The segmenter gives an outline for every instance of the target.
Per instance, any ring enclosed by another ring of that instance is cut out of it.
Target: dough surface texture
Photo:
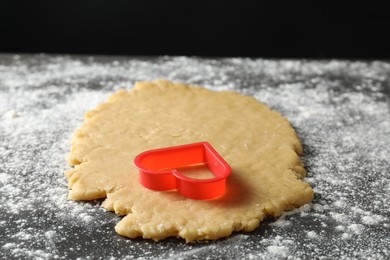
[[[305,171],[298,155],[302,152],[300,141],[287,119],[253,98],[229,91],[212,91],[200,87],[160,80],[146,82],[138,82],[130,91],[120,90],[110,96],[108,100],[85,114],[85,122],[74,133],[71,150],[68,156],[68,161],[74,168],[64,173],[69,180],[69,198],[76,200],[89,200],[105,198],[101,206],[125,217],[114,227],[118,234],[132,238],[140,236],[155,240],[160,240],[170,236],[183,237],[187,242],[206,239],[216,239],[230,235],[234,231],[253,231],[267,215],[276,217],[286,211],[312,201],[313,191],[307,182],[302,181]],[[205,201],[187,199],[176,192],[158,192],[147,189],[139,184],[137,171],[133,163],[133,158],[142,151],[200,141],[208,141],[231,166],[232,172],[227,181],[226,193],[218,199]]]

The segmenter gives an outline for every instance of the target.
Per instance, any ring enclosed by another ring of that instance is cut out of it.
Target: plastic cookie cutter
[[[230,174],[231,168],[228,164],[215,150],[208,142],[199,142],[182,145],[155,149],[146,151],[141,153],[135,157],[134,162],[139,171],[140,177],[140,183],[147,188],[158,191],[172,190],[176,189],[182,195],[192,199],[204,200],[219,197],[225,193],[226,179]],[[203,164],[214,174],[214,178],[202,179],[194,179],[181,174],[178,168],[186,166],[196,165]]]

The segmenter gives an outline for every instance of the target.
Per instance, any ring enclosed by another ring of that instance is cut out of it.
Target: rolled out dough
[[[69,180],[69,198],[76,200],[91,200],[101,198],[106,198],[102,205],[106,209],[126,216],[116,225],[115,230],[121,235],[133,238],[140,236],[156,240],[160,240],[170,236],[182,237],[188,242],[196,240],[215,239],[230,235],[234,231],[253,231],[266,215],[279,216],[283,211],[298,207],[311,201],[313,192],[309,184],[301,180],[306,174],[298,155],[302,149],[299,139],[287,119],[253,98],[233,92],[223,91],[216,92],[199,87],[161,80],[147,82],[138,82],[131,91],[121,90],[111,95],[106,102],[85,114],[85,122],[74,132],[71,151],[68,157],[68,162],[75,167],[65,173]],[[227,192],[221,197],[214,200],[203,201],[187,199],[174,191],[166,192],[151,191],[138,183],[138,173],[133,164],[133,158],[142,151],[157,148],[189,143],[207,140],[232,167],[232,172],[227,182]]]

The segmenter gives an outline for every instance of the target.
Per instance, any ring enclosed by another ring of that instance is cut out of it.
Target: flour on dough
[[[102,206],[125,217],[115,227],[116,232],[124,236],[132,238],[141,236],[155,240],[160,240],[170,236],[183,237],[187,242],[206,239],[216,239],[230,235],[234,231],[253,231],[267,215],[278,216],[284,211],[300,206],[311,201],[313,192],[309,184],[301,180],[306,174],[298,155],[303,151],[299,139],[287,119],[251,97],[228,91],[213,91],[198,87],[161,80],[136,83],[134,88],[128,91],[121,90],[111,95],[106,102],[85,114],[85,122],[74,133],[71,150],[67,160],[74,168],[65,173],[69,180],[69,198],[76,200],[91,200],[101,198],[106,198]],[[232,172],[227,182],[227,190],[224,196],[214,200],[204,201],[187,199],[176,192],[160,192],[149,190],[139,184],[137,171],[133,164],[133,158],[142,151],[162,147],[184,144],[207,140],[232,167]]]

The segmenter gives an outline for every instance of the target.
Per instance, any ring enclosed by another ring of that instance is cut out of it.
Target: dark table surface
[[[210,59],[179,57],[109,57],[22,55],[2,54],[0,60],[0,258],[94,259],[98,258],[127,259],[139,258],[150,259],[221,259],[338,258],[384,259],[390,256],[390,64],[385,62],[332,60],[326,61],[242,59]],[[314,187],[315,197],[311,204],[286,213],[277,219],[268,219],[252,233],[240,232],[216,241],[186,244],[183,240],[172,238],[158,242],[140,239],[127,239],[116,234],[113,228],[121,217],[100,208],[101,201],[77,202],[67,200],[67,183],[63,173],[68,168],[65,157],[70,148],[70,138],[73,130],[82,123],[84,112],[102,102],[112,92],[120,88],[131,88],[135,81],[162,78],[201,85],[214,90],[229,89],[253,96],[289,118],[304,146],[303,160],[308,172],[307,181]]]

